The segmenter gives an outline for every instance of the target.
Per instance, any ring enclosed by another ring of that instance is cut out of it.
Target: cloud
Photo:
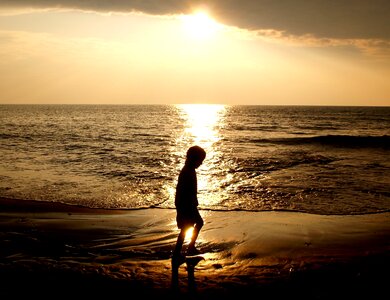
[[[310,35],[320,38],[347,39],[390,39],[390,1],[386,0],[292,0],[207,0],[202,1],[196,0],[113,0],[109,1],[97,0],[78,1],[74,0],[1,0],[0,9],[45,9],[49,8],[56,9],[77,9],[101,12],[141,12],[156,15],[170,15],[188,13],[199,7],[206,7],[220,22],[233,26],[254,31],[261,30],[274,30],[283,32],[289,35],[300,36]]]
[[[309,34],[297,36],[295,35],[288,35],[283,32],[274,30],[260,30],[253,33],[256,36],[264,40],[279,43],[283,43],[284,45],[297,46],[295,47],[338,49],[356,49],[361,53],[368,57],[375,58],[380,62],[388,64],[390,61],[390,39],[360,39],[346,38],[342,39],[336,38],[320,38]]]
[[[266,0],[254,1],[243,0],[245,1],[225,1],[232,4],[228,5],[223,1],[218,1],[218,14],[228,22],[237,26],[253,30],[266,29],[271,29],[285,32],[290,35],[312,35],[321,38],[390,38],[390,28],[388,21],[390,18],[390,2],[385,0],[375,0],[371,1],[361,0],[320,0],[268,1]],[[233,4],[237,4],[235,8]]]
[[[45,9],[49,8],[54,9],[76,9],[101,12],[116,12],[120,13],[139,12],[156,15],[176,14],[184,13],[189,11],[189,4],[193,1],[167,0],[162,1],[156,0],[113,0],[109,1],[105,0],[85,0],[83,1],[71,0],[5,0],[0,2],[0,7],[7,9],[29,9],[33,8],[38,9]]]

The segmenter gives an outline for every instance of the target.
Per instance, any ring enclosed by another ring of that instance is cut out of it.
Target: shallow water
[[[390,107],[337,107],[174,105],[85,106],[79,105],[0,105],[0,112],[0,196],[18,199],[47,200],[103,208],[174,207],[173,202],[176,180],[183,163],[186,149],[194,143],[204,147],[207,153],[205,162],[198,170],[200,208],[214,210],[247,210],[252,211],[275,210],[299,211],[320,214],[360,214],[390,211],[390,161],[389,157],[390,133]]]

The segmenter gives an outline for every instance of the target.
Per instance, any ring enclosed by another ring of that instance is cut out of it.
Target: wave
[[[259,212],[280,212],[297,213],[301,213],[317,215],[335,215],[339,216],[354,215],[372,215],[376,214],[389,213],[390,211],[390,210],[384,210],[365,212],[360,212],[338,213],[327,213],[309,210],[289,209],[282,209],[284,208],[276,209],[278,208],[270,209],[252,209],[238,208],[226,209],[220,208],[222,209],[214,208],[201,208],[200,211],[208,211],[231,212],[254,212],[252,213]],[[161,208],[159,207],[155,207],[152,206],[148,208]],[[165,208],[160,207],[164,210]]]
[[[296,209],[282,208],[255,208],[251,209],[247,208],[239,208],[237,207],[233,208],[199,207],[199,211],[224,212],[249,212],[253,213],[262,212],[279,212],[296,213],[300,213],[316,215],[342,216],[367,215],[372,215],[379,214],[390,213],[390,209],[386,209],[371,211],[363,211],[365,212],[359,211],[339,212],[326,212],[315,210]],[[130,208],[114,208],[110,210],[129,210],[129,211],[133,210],[156,209],[176,209],[173,207],[168,207],[162,206],[158,205],[153,205],[140,207]]]
[[[271,144],[292,145],[302,145],[306,144],[311,145],[319,145],[340,147],[353,148],[379,148],[390,149],[390,135],[376,136],[362,136],[340,135],[326,135],[324,136],[302,137],[283,138],[279,138],[259,139],[254,140],[255,143]]]
[[[148,205],[130,208],[118,208],[94,207],[83,205],[69,204],[64,202],[26,199],[17,199],[4,197],[0,197],[0,208],[2,212],[21,212],[25,211],[32,212],[56,212],[79,213],[81,212],[86,213],[107,212],[118,213],[126,211],[132,211],[152,209],[163,209],[174,210],[174,207],[170,207],[160,206],[161,204]],[[311,210],[278,208],[268,209],[227,208],[215,208],[199,207],[200,211],[231,212],[250,212],[254,213],[261,212],[277,212],[300,213],[318,215],[338,215],[340,216],[367,215],[390,213],[390,210],[386,209],[374,211],[365,212],[331,213],[327,213]]]

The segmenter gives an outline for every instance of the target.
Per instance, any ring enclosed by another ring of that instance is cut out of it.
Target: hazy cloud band
[[[141,12],[156,15],[168,15],[188,13],[199,7],[206,7],[219,21],[229,25],[251,30],[277,30],[293,35],[311,35],[322,38],[361,39],[390,39],[390,1],[386,0],[281,0],[210,0],[206,1],[192,0],[113,0],[109,1],[97,0],[86,0],[82,1],[70,0],[0,0],[0,9],[20,9],[31,8],[36,9],[49,8],[89,10],[101,12]]]

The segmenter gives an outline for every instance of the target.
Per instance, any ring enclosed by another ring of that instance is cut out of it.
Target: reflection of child
[[[179,175],[176,189],[175,202],[176,210],[177,214],[176,219],[178,228],[181,230],[178,236],[176,245],[173,254],[173,259],[181,257],[181,252],[186,232],[190,227],[194,227],[193,234],[187,250],[187,255],[192,255],[200,253],[195,247],[195,243],[199,233],[204,223],[202,218],[198,210],[196,169],[201,165],[206,156],[206,152],[200,146],[192,146],[187,151],[185,164]]]

